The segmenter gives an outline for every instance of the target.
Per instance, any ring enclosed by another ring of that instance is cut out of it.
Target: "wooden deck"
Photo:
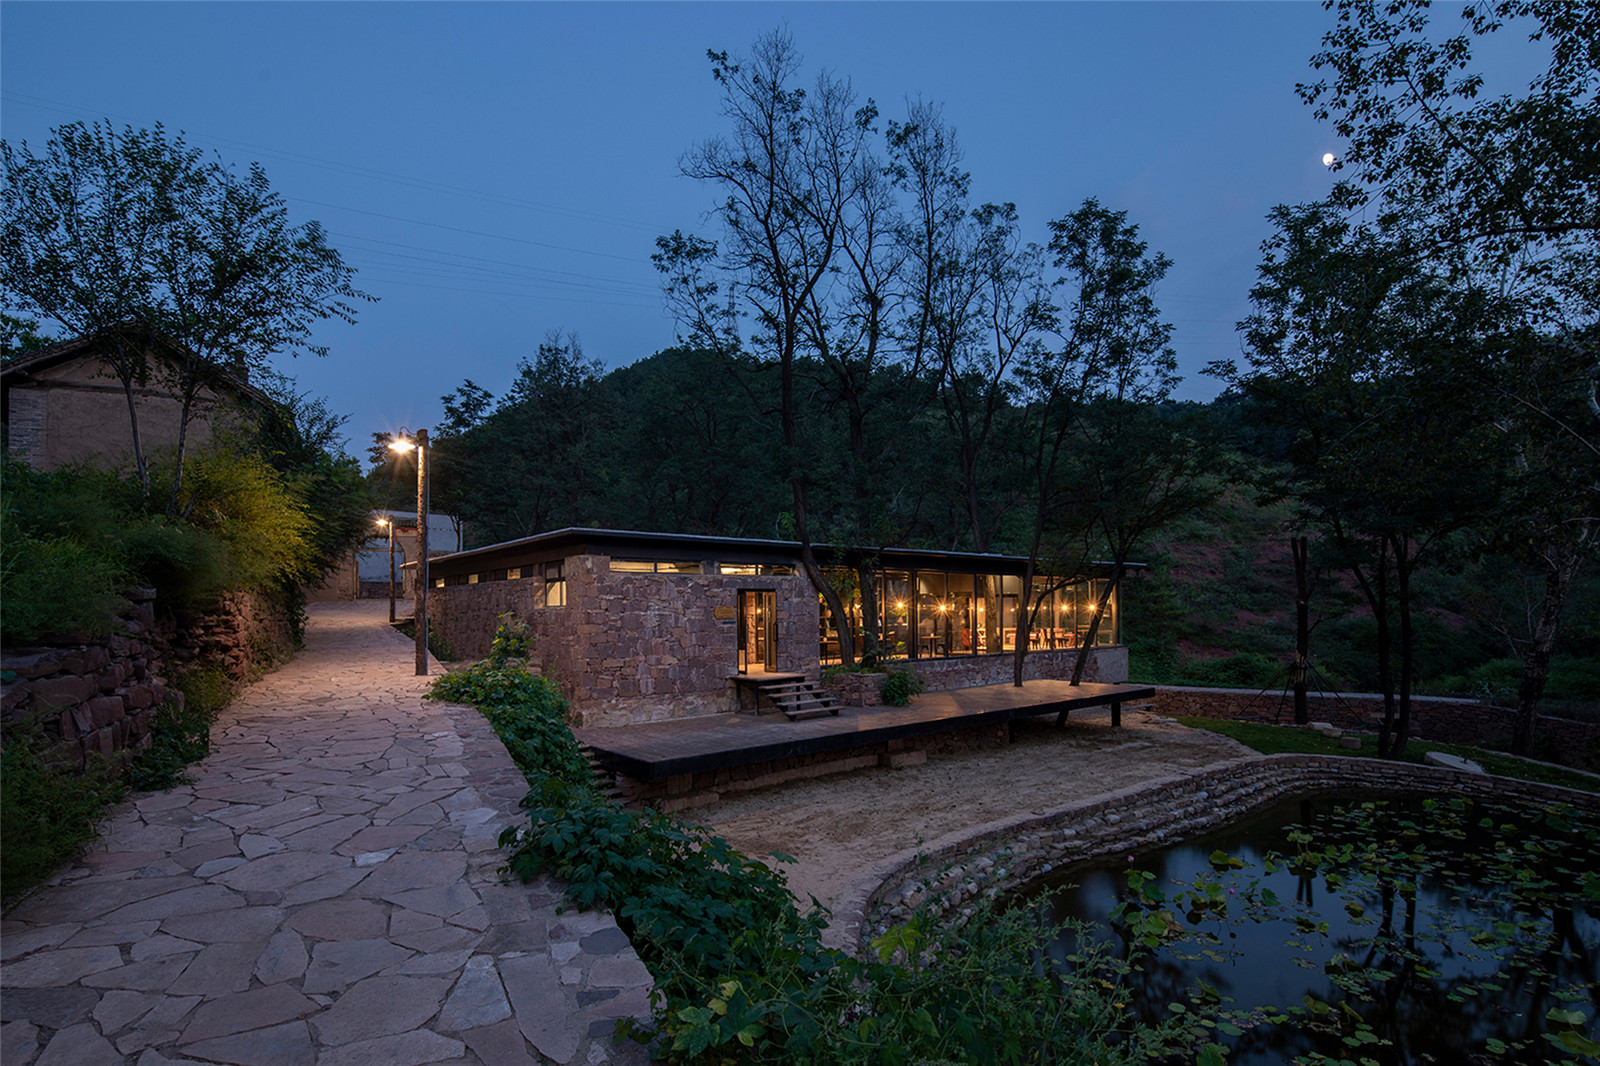
[[[607,769],[646,781],[779,759],[846,750],[888,741],[1003,723],[1024,717],[1054,714],[1061,725],[1072,710],[1110,706],[1114,725],[1119,725],[1122,703],[1153,699],[1156,691],[1150,686],[1083,683],[1074,687],[1065,681],[1033,680],[1019,688],[1006,684],[920,694],[908,707],[843,708],[838,716],[799,721],[739,714],[716,715],[624,727],[575,729],[579,742],[590,747]]]

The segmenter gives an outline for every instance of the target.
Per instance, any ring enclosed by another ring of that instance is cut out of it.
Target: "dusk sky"
[[[325,324],[316,337],[332,354],[283,360],[282,369],[349,419],[350,448],[359,455],[374,431],[434,425],[442,396],[468,378],[499,395],[548,330],[576,331],[587,354],[613,366],[629,364],[675,342],[650,259],[654,237],[677,228],[716,235],[705,216],[715,192],[679,175],[676,160],[697,141],[725,130],[705,50],[744,52],[760,33],[787,26],[806,60],[808,82],[821,67],[847,76],[892,119],[917,95],[943,103],[974,178],[974,202],[1015,201],[1032,240],[1091,195],[1128,216],[1175,264],[1158,294],[1185,374],[1179,397],[1208,400],[1219,386],[1198,372],[1207,361],[1239,353],[1237,334],[1271,206],[1321,197],[1333,182],[1320,157],[1340,146],[1293,92],[1332,17],[1315,3],[269,3],[3,3],[0,10],[0,135],[42,149],[53,127],[75,120],[167,127],[242,169],[259,160],[296,221],[320,220],[377,303],[363,306],[359,325]]]

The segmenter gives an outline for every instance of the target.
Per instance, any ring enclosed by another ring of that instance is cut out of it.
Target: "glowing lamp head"
[[[395,452],[405,454],[415,449],[416,445],[414,441],[403,438],[396,438],[388,444],[389,449]]]

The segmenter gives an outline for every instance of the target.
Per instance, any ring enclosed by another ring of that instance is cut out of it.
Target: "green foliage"
[[[5,841],[0,853],[0,898],[8,899],[49,875],[61,863],[78,854],[96,835],[95,825],[104,807],[122,798],[124,787],[99,760],[91,763],[85,772],[70,771],[52,760],[41,731],[23,724],[8,726],[0,753],[0,835]]]
[[[96,636],[109,632],[120,600],[116,592],[124,571],[114,558],[65,538],[36,536],[12,529],[10,520],[0,523],[0,597],[5,609],[0,614],[0,635],[9,644],[30,642],[58,632]]]
[[[491,644],[488,661],[496,665],[504,665],[513,660],[526,661],[532,652],[535,636],[530,626],[509,612],[499,616],[499,624]]]
[[[165,790],[187,781],[185,770],[187,766],[204,758],[210,751],[210,730],[222,705],[205,695],[193,700],[170,701],[154,713],[151,723],[152,744],[129,766],[126,776],[127,785],[135,789],[149,791]],[[188,686],[199,692],[206,692],[214,681]]]
[[[926,682],[919,674],[911,669],[890,672],[883,682],[881,688],[881,697],[886,705],[905,706],[910,704],[915,695],[925,690]]]
[[[295,496],[283,478],[269,463],[257,455],[219,447],[190,457],[187,466],[181,512],[191,525],[219,539],[227,548],[230,585],[260,588],[311,580],[318,576],[311,540],[314,527],[303,503]]]
[[[1288,673],[1285,663],[1274,661],[1259,652],[1246,652],[1229,657],[1217,659],[1190,660],[1178,672],[1173,683],[1200,687],[1255,688],[1281,687],[1287,681]]]
[[[1122,964],[1088,950],[1059,972],[1038,968],[1034,956],[1047,935],[1022,913],[999,915],[986,909],[960,927],[919,919],[897,939],[901,958],[863,961],[821,945],[827,913],[815,905],[801,913],[780,871],[742,855],[710,831],[655,811],[628,811],[593,790],[588,766],[565,724],[565,705],[548,681],[532,674],[519,659],[518,622],[503,619],[497,657],[436,680],[429,697],[479,705],[530,782],[528,825],[506,830],[500,842],[511,849],[508,869],[526,880],[543,873],[564,880],[567,897],[579,907],[609,909],[618,919],[655,978],[658,1012],[654,1036],[659,1054],[680,1063],[895,1064],[950,1062],[1102,1062],[1108,1066],[1147,1061],[1157,1035],[1134,1022],[1117,990]]]

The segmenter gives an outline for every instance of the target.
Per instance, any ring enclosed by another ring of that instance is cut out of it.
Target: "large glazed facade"
[[[486,654],[500,615],[508,612],[529,623],[537,636],[535,660],[571,700],[579,725],[618,725],[732,711],[737,704],[737,677],[777,673],[816,678],[839,657],[838,634],[815,589],[800,568],[798,543],[587,529],[567,529],[433,559],[431,621],[459,654],[470,659]],[[871,552],[885,656],[917,671],[935,690],[1010,680],[1019,605],[1036,604],[1026,677],[1069,677],[1101,587],[1099,577],[1036,581],[1034,597],[1021,597],[1026,559],[998,555],[907,550]],[[1085,680],[1120,683],[1128,674],[1114,597],[1091,654]],[[860,558],[860,551],[816,549],[825,567]],[[864,598],[855,589],[852,609],[859,615]]]

